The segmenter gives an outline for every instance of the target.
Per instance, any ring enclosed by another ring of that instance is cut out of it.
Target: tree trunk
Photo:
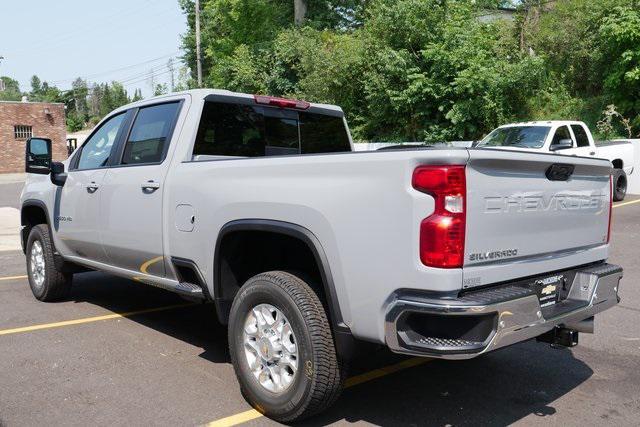
[[[301,26],[304,22],[307,12],[307,0],[294,0],[294,21],[296,26]]]

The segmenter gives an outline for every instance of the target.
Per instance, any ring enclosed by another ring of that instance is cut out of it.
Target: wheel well
[[[612,161],[613,167],[616,169],[623,169],[623,161],[620,159],[616,159]]]
[[[253,230],[243,230],[226,233],[222,238],[217,249],[215,296],[216,300],[223,300],[227,313],[217,313],[224,323],[228,317],[228,310],[236,294],[242,285],[250,278],[260,273],[277,270],[290,272],[301,278],[312,287],[329,313],[328,303],[324,289],[322,275],[314,254],[306,242],[296,237],[276,232]]]
[[[43,207],[36,205],[28,205],[22,207],[21,212],[21,224],[23,228],[21,235],[23,247],[23,251],[26,251],[26,245],[29,234],[31,230],[35,225],[42,224],[48,224],[48,221],[45,209]]]

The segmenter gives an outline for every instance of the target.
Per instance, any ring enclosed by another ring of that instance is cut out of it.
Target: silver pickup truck
[[[599,159],[487,149],[404,149],[356,153],[340,107],[216,90],[195,90],[132,103],[109,114],[65,163],[51,162],[51,141],[32,137],[26,148],[27,181],[21,196],[22,237],[31,289],[39,301],[61,300],[70,292],[73,274],[88,270],[99,270],[178,293],[186,298],[213,302],[219,321],[228,324],[230,355],[245,398],[258,410],[279,421],[292,421],[316,414],[337,400],[350,358],[367,342],[385,346],[397,353],[449,359],[465,359],[532,338],[557,345],[574,346],[580,332],[593,332],[593,315],[617,304],[622,268],[607,263],[611,214],[611,162]]]

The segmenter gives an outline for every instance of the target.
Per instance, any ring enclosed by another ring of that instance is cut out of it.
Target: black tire
[[[244,397],[252,406],[265,415],[277,421],[284,422],[298,421],[321,412],[333,404],[339,396],[343,385],[345,371],[341,369],[337,356],[329,322],[321,301],[309,285],[297,277],[289,273],[277,271],[258,274],[247,281],[235,297],[231,309],[229,327],[229,343],[231,359]],[[298,369],[288,389],[278,393],[270,392],[258,382],[251,371],[244,350],[243,333],[248,312],[260,304],[269,304],[281,311],[289,322],[294,332],[298,351]]]
[[[72,281],[72,274],[59,272],[56,268],[54,258],[54,249],[48,225],[44,224],[40,224],[33,227],[30,231],[27,243],[26,258],[28,279],[32,292],[36,299],[46,302],[57,301],[65,298],[69,293]],[[32,268],[33,261],[32,252],[36,243],[40,246],[42,253],[42,259],[44,262],[44,266],[40,268]],[[35,269],[44,274],[44,280],[38,283]]]
[[[614,169],[613,176],[613,201],[621,201],[625,199],[627,188],[627,176],[624,170],[620,169]]]

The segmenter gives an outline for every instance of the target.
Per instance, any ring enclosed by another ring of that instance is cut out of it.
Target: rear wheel
[[[322,411],[334,403],[341,392],[343,377],[338,361],[329,323],[322,304],[309,285],[294,275],[284,272],[275,271],[257,275],[247,281],[235,298],[231,310],[229,328],[229,343],[232,362],[244,396],[251,405],[267,416],[281,422],[289,422],[309,417]]]
[[[613,201],[621,201],[625,199],[627,188],[627,176],[623,169],[614,169],[613,178]]]
[[[65,298],[68,294],[71,287],[72,275],[58,271],[55,266],[53,245],[51,241],[49,227],[45,224],[40,224],[33,227],[30,232],[28,237],[26,254],[27,258],[27,270],[29,283],[33,294],[37,299],[46,302],[59,300]]]

